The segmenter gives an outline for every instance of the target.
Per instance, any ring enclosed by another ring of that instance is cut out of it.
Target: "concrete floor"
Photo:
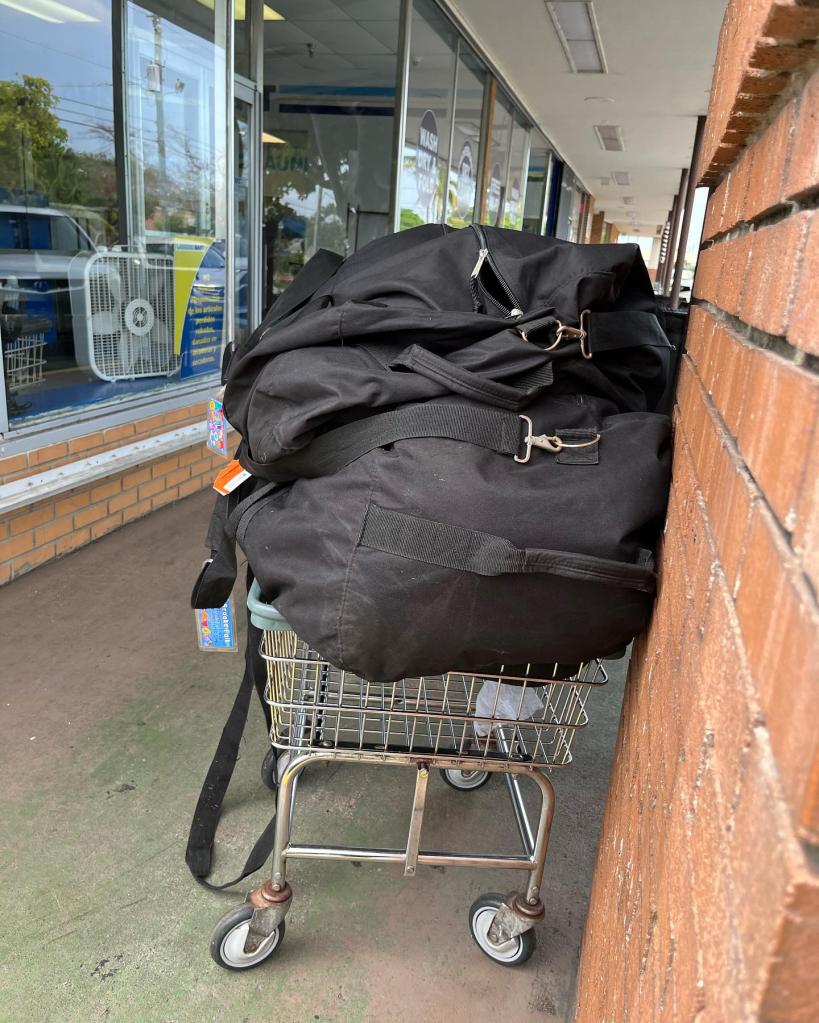
[[[576,764],[554,774],[557,808],[544,888],[547,915],[533,959],[515,971],[493,964],[480,953],[467,932],[466,911],[481,892],[511,890],[523,879],[510,871],[420,868],[418,878],[406,881],[398,868],[295,862],[290,873],[295,895],[285,941],[276,956],[257,969],[236,975],[219,969],[208,956],[212,925],[247,889],[215,895],[194,884],[182,859],[190,815],[242,669],[239,656],[197,652],[187,594],[204,554],[202,544],[212,498],[206,494],[186,499],[0,590],[3,678],[0,705],[0,863],[2,914],[0,933],[0,1020],[11,1023],[239,1021],[273,1023],[383,1021],[434,1023],[494,1019],[529,1021],[570,1019],[577,959],[622,691],[623,663],[610,666],[611,684],[590,701],[592,724],[575,745]],[[402,845],[412,783],[410,771],[347,767],[311,769],[300,786],[296,839]],[[455,793],[434,776],[423,845],[514,852],[514,825],[501,778],[475,793]],[[255,705],[221,830],[215,880],[237,869],[271,811],[271,795],[257,780],[266,741],[260,713]]]

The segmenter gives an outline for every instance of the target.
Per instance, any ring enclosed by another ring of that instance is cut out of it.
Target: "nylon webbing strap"
[[[466,442],[508,455],[518,455],[521,445],[521,421],[519,415],[493,409],[449,403],[412,405],[337,428],[320,436],[303,450],[268,464],[255,462],[244,449],[239,457],[242,464],[255,475],[268,479],[281,482],[298,478],[323,476],[337,471],[371,450],[405,439],[434,437]]]
[[[655,313],[627,310],[613,312],[592,312],[587,315],[588,346],[592,357],[597,353],[646,346],[670,348],[670,344],[657,318]]]
[[[271,855],[275,839],[275,816],[272,816],[253,847],[238,877],[221,884],[213,884],[206,879],[211,870],[215,838],[224,800],[237,760],[254,687],[258,693],[267,717],[267,706],[263,698],[262,691],[266,678],[265,665],[259,652],[261,633],[251,622],[248,612],[248,629],[245,653],[245,669],[238,691],[219,740],[213,759],[202,787],[192,821],[185,856],[186,862],[196,880],[203,886],[213,890],[226,889],[260,868]]]
[[[360,540],[360,545],[421,562],[485,576],[496,576],[508,574],[543,573],[592,582],[613,584],[653,593],[656,577],[649,567],[569,552],[540,549],[521,549],[502,537],[428,519],[387,510],[372,504],[367,513]]]

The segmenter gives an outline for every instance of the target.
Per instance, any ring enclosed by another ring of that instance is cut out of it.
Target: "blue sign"
[[[234,612],[231,598],[220,608],[195,610],[198,647],[204,651],[236,652],[238,648]]]

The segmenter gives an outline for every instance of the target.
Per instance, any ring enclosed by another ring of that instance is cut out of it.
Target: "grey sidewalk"
[[[4,672],[0,719],[2,923],[0,930],[0,1020],[8,1023],[90,1021],[145,1023],[182,1021],[458,1023],[492,1018],[513,1021],[567,1019],[622,691],[622,662],[610,667],[611,685],[590,699],[591,727],[577,739],[575,765],[553,774],[558,802],[543,891],[547,914],[533,960],[516,971],[497,966],[480,954],[468,932],[466,914],[471,901],[482,892],[511,890],[523,879],[511,872],[421,868],[415,880],[405,880],[398,868],[305,862],[292,866],[294,900],[284,944],[275,957],[254,971],[231,975],[212,964],[207,947],[213,923],[246,892],[211,894],[193,883],[182,858],[195,799],[239,680],[240,657],[197,652],[187,594],[204,553],[202,543],[212,497],[206,494],[184,500],[0,590]],[[299,788],[298,838],[366,844],[402,844],[413,780],[409,771],[349,767],[310,769]],[[424,845],[514,851],[514,822],[500,778],[474,793],[457,793],[433,778]],[[258,781],[266,737],[255,705],[220,835],[216,879],[236,871],[271,811],[271,795]]]

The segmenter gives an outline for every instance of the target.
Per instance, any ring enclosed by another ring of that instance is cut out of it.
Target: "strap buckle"
[[[580,322],[578,328],[563,324],[560,320],[556,320],[556,337],[552,344],[541,349],[545,352],[550,352],[557,348],[564,339],[572,340],[577,339],[580,343],[581,356],[585,359],[591,359],[592,356],[588,346],[588,337],[587,320],[590,310],[585,308],[580,315]],[[524,341],[529,341],[527,330],[519,328],[519,332]]]
[[[524,447],[524,455],[514,455],[514,461],[520,464],[527,464],[530,460],[533,447],[554,453],[558,453],[564,449],[576,449],[589,447],[598,443],[601,436],[598,432],[592,440],[576,443],[566,443],[557,435],[535,435],[533,431],[533,423],[531,418],[522,414],[518,416],[526,424],[526,434],[523,439]]]

